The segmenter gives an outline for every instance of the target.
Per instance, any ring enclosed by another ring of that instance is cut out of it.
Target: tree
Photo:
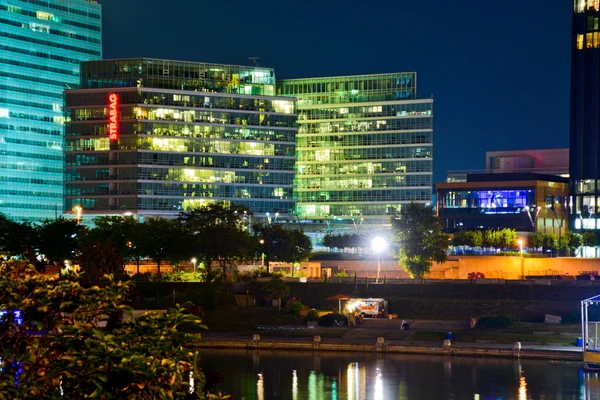
[[[449,244],[449,236],[443,233],[441,224],[432,207],[417,203],[412,203],[402,209],[401,213],[396,217],[392,219],[392,230],[394,241],[397,247],[397,252],[400,263],[414,278],[423,279],[425,274],[429,271],[433,262],[445,262],[447,258],[446,251]]]
[[[582,246],[582,236],[569,230],[565,230],[565,231],[558,239],[557,247],[561,250],[566,250],[571,256],[573,251],[578,248]]]
[[[162,314],[148,313],[133,320],[131,309],[123,304],[129,298],[132,283],[118,282],[108,276],[103,286],[83,287],[74,278],[54,280],[28,272],[17,276],[5,267],[0,267],[0,309],[8,311],[0,322],[0,348],[2,356],[0,363],[0,392],[3,398],[77,398],[162,399],[177,398],[196,399],[205,398],[201,392],[203,387],[203,375],[198,362],[198,353],[183,348],[192,338],[179,330],[182,325],[200,327],[198,319],[179,307]],[[96,324],[115,312],[127,314],[130,319],[112,327],[98,328]],[[194,379],[195,391],[190,384],[190,377]]]
[[[198,254],[205,267],[211,273],[213,262],[217,260],[225,273],[228,266],[232,266],[235,261],[243,260],[250,257],[255,246],[253,236],[248,232],[246,218],[252,216],[245,207],[228,208],[224,203],[212,203],[205,206],[191,209],[180,214],[179,218],[189,236],[190,244],[194,254]]]
[[[172,258],[179,248],[183,239],[183,233],[180,225],[177,221],[160,218],[149,218],[143,225],[140,234],[141,239],[140,244],[142,248],[140,250],[154,261],[157,265],[157,274],[161,275],[161,263]]]
[[[39,237],[39,252],[44,255],[49,262],[58,266],[64,265],[64,260],[72,260],[76,258],[81,247],[85,226],[79,225],[76,220],[60,217],[54,220],[45,220],[37,229]]]
[[[557,236],[554,234],[549,233],[545,233],[544,235],[543,233],[543,250],[544,254],[546,254],[548,250],[552,250],[556,249],[557,245]]]
[[[528,235],[527,240],[527,246],[531,249],[537,249],[544,246],[544,239],[543,234],[536,232],[535,232]]]
[[[45,265],[44,261],[38,258],[39,235],[35,227],[27,222],[15,222],[9,219],[4,215],[0,213],[0,251],[12,257],[21,258],[26,258],[31,264],[35,266],[38,271],[43,272]]]
[[[596,249],[598,245],[598,238],[597,234],[593,231],[585,231],[581,234],[582,240],[582,245],[588,247],[593,247]]]
[[[137,271],[139,274],[139,265],[140,259],[146,255],[142,253],[143,246],[142,241],[144,237],[143,226],[140,222],[131,216],[102,216],[94,219],[95,226],[88,234],[88,239],[92,242],[110,242],[112,248],[125,260],[137,261]]]
[[[312,245],[309,237],[304,234],[300,229],[286,229],[283,225],[271,224],[258,224],[253,226],[253,230],[259,239],[259,245],[258,250],[265,255],[265,266],[269,272],[270,262],[274,261],[295,263],[308,258],[312,251]]]
[[[505,228],[498,231],[499,239],[499,248],[504,249],[504,248],[512,250],[516,248],[518,236],[515,230],[509,228]]]
[[[263,292],[267,301],[278,300],[278,306],[281,307],[281,300],[285,299],[289,296],[290,290],[289,286],[278,276],[273,276],[269,282],[263,287]]]

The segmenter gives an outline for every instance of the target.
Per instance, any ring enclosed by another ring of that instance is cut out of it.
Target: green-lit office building
[[[102,12],[100,4],[91,0],[0,0],[0,213],[16,221],[24,220],[35,221],[56,217],[62,214],[63,190],[63,136],[64,132],[63,91],[69,88],[77,88],[79,84],[79,61],[102,58]]]
[[[432,193],[433,99],[417,99],[416,73],[391,73],[383,74],[282,80],[278,82],[278,95],[297,97],[298,114],[296,194],[298,215],[308,221],[327,224],[328,228],[356,227],[360,224],[385,225],[402,206],[411,202],[431,203]]]
[[[246,206],[258,217],[278,214],[282,217],[293,215],[295,203],[293,193],[296,124],[295,99],[275,96],[275,74],[273,69],[253,66],[239,66],[142,58],[84,62],[81,66],[81,89],[66,91],[65,208],[67,212],[82,206],[84,219],[99,215],[131,213],[135,215],[171,217],[188,208],[217,201]]]

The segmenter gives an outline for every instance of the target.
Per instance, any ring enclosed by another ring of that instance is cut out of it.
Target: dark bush
[[[479,318],[478,318],[476,327],[481,329],[492,328],[501,328],[510,326],[511,324],[515,322],[514,317],[510,316],[484,316]]]
[[[318,321],[319,326],[327,327],[336,326],[347,325],[348,321],[347,317],[341,314],[335,313],[330,313],[322,316]]]
[[[300,312],[301,311],[306,309],[307,307],[300,302],[296,300],[292,300],[287,303],[290,310],[290,313],[295,314],[299,314]]]
[[[308,322],[309,321],[319,321],[320,318],[319,315],[318,311],[314,309],[311,309],[308,313],[306,318]]]

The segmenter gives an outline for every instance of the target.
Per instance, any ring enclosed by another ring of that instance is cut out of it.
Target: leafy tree
[[[517,244],[518,236],[515,230],[509,228],[505,228],[498,231],[499,238],[498,236],[499,242],[499,248],[504,249],[502,248],[515,249]]]
[[[151,258],[157,265],[157,275],[161,274],[161,266],[163,262],[172,259],[179,249],[183,240],[183,233],[180,225],[178,221],[161,218],[149,218],[143,225],[140,233],[141,239],[140,244],[141,248],[141,252]]]
[[[73,260],[78,254],[85,230],[84,225],[79,225],[76,220],[59,217],[54,220],[45,220],[37,229],[39,237],[39,250],[46,258],[50,263],[61,266],[65,260]]]
[[[131,283],[115,281],[108,277],[103,286],[83,287],[74,279],[54,280],[28,272],[18,276],[4,267],[0,267],[0,309],[8,311],[0,323],[0,349],[2,353],[0,364],[0,393],[2,398],[34,398],[171,399],[175,398],[198,399],[205,398],[202,392],[204,378],[198,362],[198,354],[182,347],[192,339],[179,329],[183,325],[199,327],[199,319],[179,307],[162,314],[147,313],[133,321],[131,309],[123,304],[130,295]],[[128,321],[101,329],[96,324],[115,312],[128,315]],[[194,391],[190,383],[190,376],[194,379]],[[23,314],[15,315],[14,310],[20,310]]]
[[[566,250],[571,255],[574,250],[582,246],[582,236],[569,230],[567,230],[558,238],[557,247],[561,250]]]
[[[80,266],[84,277],[87,282],[97,284],[104,275],[111,274],[122,277],[125,273],[123,256],[115,248],[113,242],[108,240],[100,241],[93,241],[87,240],[80,254],[77,258],[77,262]]]
[[[137,261],[137,273],[139,273],[139,266],[140,260],[146,255],[142,253],[144,235],[143,231],[145,227],[141,223],[131,216],[102,216],[94,219],[95,227],[87,234],[89,241],[94,242],[103,242],[108,241],[113,249],[125,260]]]
[[[288,229],[281,225],[271,224],[258,224],[253,226],[253,230],[260,240],[258,250],[265,255],[265,265],[268,273],[270,262],[274,261],[295,263],[308,258],[312,250],[312,245],[309,237],[304,234],[301,230],[295,229]]]
[[[18,223],[9,219],[4,215],[0,213],[0,251],[12,257],[21,258],[26,258],[31,264],[35,266],[38,271],[43,272],[45,263],[37,257],[38,253],[39,239],[38,232],[34,226],[27,222]]]
[[[397,217],[392,219],[392,230],[401,265],[414,277],[422,279],[430,269],[433,262],[445,262],[447,258],[446,251],[449,244],[449,237],[442,232],[442,227],[432,207],[417,203],[412,203],[402,209]]]
[[[543,235],[543,248],[544,254],[549,250],[553,250],[557,248],[557,242],[558,238],[555,234],[547,233]]]
[[[452,245],[455,246],[470,246],[470,231],[466,231],[462,230],[455,233],[451,241]]]
[[[481,247],[483,243],[483,234],[481,231],[477,230],[478,231],[470,231],[469,234],[469,246],[477,248],[477,247]]]
[[[598,238],[597,234],[593,231],[584,231],[581,235],[582,241],[582,245],[585,246],[592,247],[596,247],[598,244]]]
[[[528,235],[527,240],[527,246],[531,249],[536,249],[542,247],[544,243],[544,239],[543,234],[536,232],[535,232]]]
[[[224,272],[228,266],[232,266],[235,261],[249,258],[255,245],[252,235],[248,232],[246,218],[251,217],[246,208],[242,207],[229,208],[223,203],[212,203],[205,206],[191,209],[180,214],[179,218],[189,236],[190,245],[195,254],[199,255],[205,267],[211,273],[213,261],[218,261]]]
[[[266,300],[270,302],[273,300],[279,300],[279,306],[281,306],[281,300],[285,300],[289,296],[290,290],[289,286],[282,280],[280,276],[273,276],[269,282],[264,286],[262,291],[265,296]]]

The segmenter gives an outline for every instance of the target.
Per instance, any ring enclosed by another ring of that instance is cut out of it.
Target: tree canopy
[[[401,213],[392,219],[392,233],[394,242],[397,248],[397,255],[400,263],[412,277],[422,279],[431,268],[433,262],[445,262],[447,258],[446,251],[449,246],[449,236],[443,233],[439,220],[432,207],[418,203],[411,203],[402,209]]]

